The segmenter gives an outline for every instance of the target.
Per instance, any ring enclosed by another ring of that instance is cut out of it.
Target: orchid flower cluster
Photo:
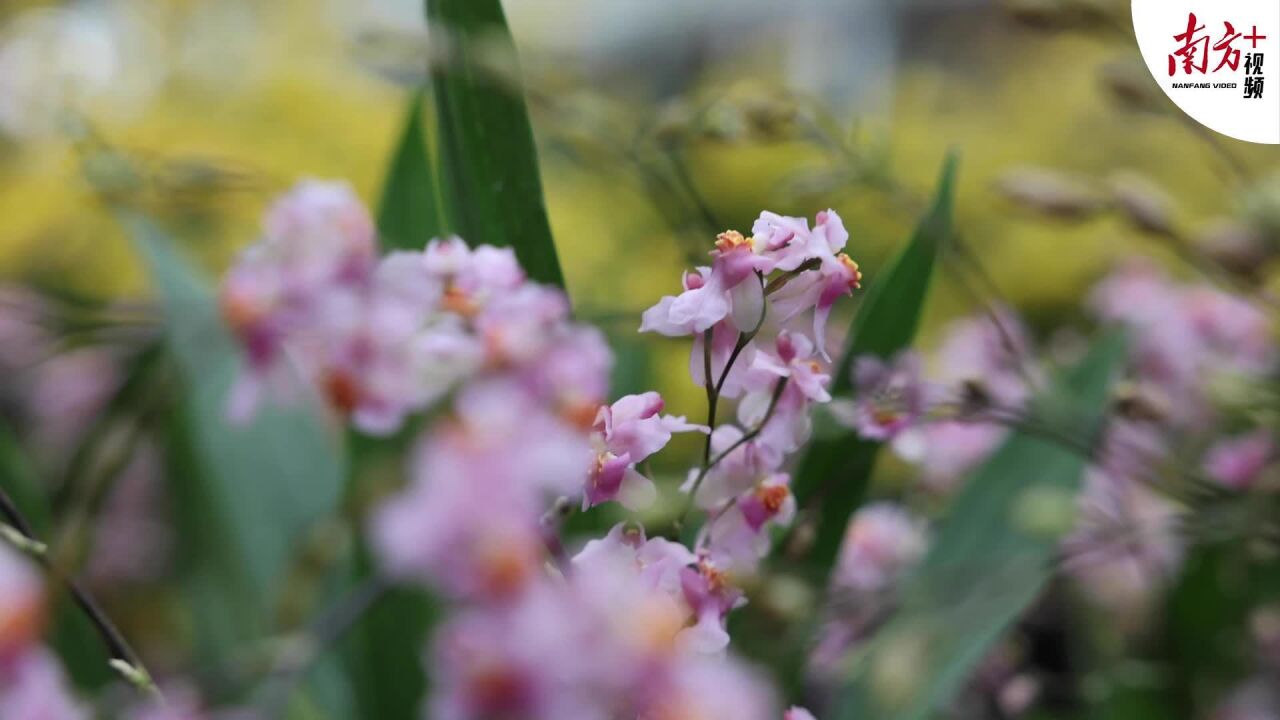
[[[709,265],[685,274],[682,294],[665,298],[644,314],[641,330],[693,338],[693,381],[706,388],[710,407],[706,426],[664,413],[663,397],[653,391],[606,402],[612,355],[597,329],[573,322],[563,292],[528,281],[510,249],[468,246],[458,238],[432,240],[422,252],[394,252],[378,259],[371,220],[351,192],[342,185],[307,181],[284,197],[267,215],[263,240],[245,251],[223,281],[221,305],[249,360],[229,405],[232,418],[248,418],[266,392],[281,398],[312,389],[357,429],[374,435],[394,432],[413,414],[440,409],[413,452],[408,485],[379,508],[370,525],[372,543],[387,574],[426,584],[461,607],[437,633],[430,654],[437,686],[429,710],[444,720],[501,716],[573,718],[660,717],[777,718],[769,682],[726,654],[728,612],[746,602],[735,580],[751,572],[769,547],[769,527],[788,524],[795,511],[784,461],[808,439],[812,406],[829,401],[825,323],[837,300],[858,288],[862,275],[844,250],[849,236],[835,211],[820,213],[811,229],[805,220],[763,213],[749,238],[732,230],[717,237]],[[562,514],[614,501],[633,511],[651,505],[659,492],[639,468],[677,433],[705,434],[704,459],[681,490],[709,516],[692,548],[624,523],[570,555],[558,535]],[[737,423],[717,424],[717,407],[737,400]],[[796,707],[787,717],[811,717]]]
[[[710,516],[698,536],[695,548],[705,566],[715,571],[749,575],[770,546],[769,526],[787,526],[796,512],[784,463],[809,439],[812,407],[830,401],[829,356],[825,347],[825,324],[836,301],[859,288],[862,276],[857,264],[844,251],[849,236],[839,215],[829,210],[818,215],[811,229],[806,220],[765,212],[756,220],[749,238],[732,231],[719,235],[710,265],[685,274],[682,294],[666,297],[644,313],[641,330],[674,337],[693,336],[690,369],[694,381],[707,389],[710,430],[701,467],[691,470],[683,491]],[[737,400],[737,423],[716,424],[718,404],[725,400]]]

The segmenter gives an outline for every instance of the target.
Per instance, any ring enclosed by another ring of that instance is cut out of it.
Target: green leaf
[[[1026,508],[1047,499],[1070,512],[1088,459],[1079,448],[1019,430],[969,480],[942,522],[921,565],[904,588],[902,608],[855,663],[852,682],[843,694],[836,717],[911,720],[927,717],[959,689],[1001,633],[1033,602],[1051,575],[1057,544],[1069,523],[1040,523]],[[1111,385],[1122,366],[1126,347],[1122,337],[1110,336],[1097,343],[1087,358],[1058,384],[1053,395],[1038,402],[1036,413],[1048,427],[1080,429],[1086,418],[1090,447],[1101,429]]]
[[[403,131],[388,169],[377,217],[377,224],[384,249],[420,250],[429,239],[440,236],[442,228],[435,178],[422,121],[423,103],[423,92],[416,92],[407,111]]]
[[[33,465],[7,423],[0,422],[0,486],[13,501],[18,509],[32,526],[33,531],[43,539],[47,539],[51,524],[49,500],[44,490],[44,486]]]
[[[951,233],[953,198],[957,159],[953,156],[946,160],[932,206],[920,223],[906,247],[884,271],[875,276],[852,324],[850,344],[834,372],[833,389],[834,394],[847,394],[851,386],[850,372],[856,358],[867,354],[888,358],[910,346],[919,324],[938,252]],[[805,560],[806,569],[812,573],[815,586],[824,589],[831,566],[835,562],[848,520],[862,500],[868,486],[880,444],[859,439],[847,431],[839,437],[814,441],[801,463],[792,486],[801,508],[818,505],[816,539]]]
[[[351,632],[346,644],[346,658],[361,716],[386,720],[411,720],[422,716],[422,706],[427,684],[423,658],[429,632],[436,619],[437,611],[433,599],[421,589],[405,586],[393,588],[364,614]],[[356,543],[354,562],[356,580],[369,577],[376,571],[366,545],[363,541]]]
[[[217,565],[197,568],[198,620],[221,621],[221,630],[210,630],[204,641],[226,643],[222,630],[244,639],[271,627],[271,614],[296,541],[313,522],[333,512],[341,495],[345,467],[339,441],[323,428],[318,410],[310,398],[287,408],[266,403],[251,422],[239,427],[227,421],[228,395],[241,364],[239,348],[220,320],[213,292],[201,275],[184,259],[160,229],[141,216],[126,213],[121,217],[150,273],[163,306],[166,342],[174,357],[184,387],[179,420],[189,454],[186,473],[174,478],[178,517],[189,523],[186,542],[199,546],[199,557]]]
[[[435,75],[433,86],[438,118],[441,173],[450,227],[473,245],[484,244],[513,248],[529,277],[540,283],[565,286],[548,221],[541,184],[537,154],[527,108],[519,88],[515,49],[499,0],[427,0],[427,13],[432,30],[443,33],[449,59],[446,67]]]

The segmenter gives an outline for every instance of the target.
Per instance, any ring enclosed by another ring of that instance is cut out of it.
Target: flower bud
[[[1157,388],[1150,385],[1133,383],[1124,383],[1117,387],[1114,393],[1114,409],[1117,415],[1124,419],[1142,422],[1157,423],[1167,419],[1170,413],[1169,399]]]
[[[997,698],[997,703],[1006,717],[1017,717],[1030,708],[1040,694],[1041,686],[1039,680],[1029,674],[1023,673],[1013,677],[1000,689]]]
[[[1210,259],[1225,269],[1242,277],[1254,279],[1272,254],[1264,239],[1258,231],[1248,225],[1228,219],[1218,219],[1198,233],[1193,241],[1198,250]]]
[[[1152,79],[1146,67],[1138,62],[1127,61],[1104,64],[1100,70],[1100,80],[1103,88],[1115,103],[1124,109],[1143,112],[1157,112],[1164,108],[1167,100]]]
[[[1022,490],[1014,502],[1012,519],[1017,527],[1033,536],[1049,539],[1057,538],[1071,530],[1076,518],[1075,494],[1065,489],[1047,484],[1037,484]]]
[[[1107,9],[1100,0],[1004,0],[1003,7],[1004,11],[1017,21],[1033,27],[1049,30],[1086,29],[1097,27],[1106,19]]]
[[[1034,27],[1047,29],[1061,26],[1065,16],[1064,11],[1064,4],[1058,0],[1004,0],[1001,7],[1008,15],[1018,22]]]
[[[870,669],[870,686],[879,706],[885,710],[902,709],[912,700],[921,689],[923,680],[921,669],[928,666],[930,645],[936,640],[926,628],[919,625],[907,625],[892,637],[885,638],[878,660]]]
[[[981,380],[975,378],[971,378],[962,381],[960,385],[960,394],[958,414],[963,418],[968,418],[976,416],[993,406],[993,400],[988,390]]]
[[[682,100],[676,100],[665,103],[659,110],[656,116],[652,132],[654,137],[659,144],[667,146],[678,145],[689,137],[692,120],[692,112],[687,103]]]
[[[1060,219],[1081,220],[1095,215],[1103,206],[1103,199],[1083,183],[1064,174],[1041,168],[1020,168],[1004,173],[997,182],[997,188],[1008,199],[1035,212]]]
[[[1136,228],[1144,232],[1156,235],[1167,236],[1173,235],[1175,231],[1171,209],[1171,201],[1166,193],[1147,178],[1131,173],[1117,173],[1111,177],[1109,182],[1112,198],[1118,211]]]

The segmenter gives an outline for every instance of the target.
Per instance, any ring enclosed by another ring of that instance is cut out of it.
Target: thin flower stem
[[[702,467],[706,468],[710,460],[711,448],[711,435],[716,424],[720,382],[712,382],[712,357],[713,329],[707,329],[703,337],[704,346],[703,351],[704,381],[707,397],[708,414],[707,421],[708,433],[704,445]],[[724,375],[728,374],[729,364],[726,364]]]
[[[712,436],[716,425],[718,402],[730,372],[745,348],[754,338],[763,324],[768,310],[764,309],[755,327],[749,332],[741,332],[717,380],[712,384],[712,357],[713,329],[705,330],[703,359],[704,371],[704,383],[707,391],[708,415],[707,423],[708,431],[704,445],[702,462],[699,474],[691,490],[688,504],[676,522],[676,529],[680,531],[689,512],[701,483],[709,471],[721,459],[711,460]],[[757,272],[757,279],[763,284],[764,280],[763,276]],[[803,270],[797,269],[785,279]],[[765,287],[764,291],[767,298],[769,291]],[[772,403],[768,414],[773,412]]]
[[[741,335],[718,379],[713,383],[712,358],[713,328],[704,331],[703,340],[704,346],[703,350],[704,384],[706,389],[708,410],[707,421],[708,432],[704,444],[702,461],[698,477],[691,491],[688,504],[675,523],[677,531],[681,529],[701,483],[711,465],[712,436],[716,425],[718,404],[721,391],[732,367],[742,351],[751,338]]]
[[[33,554],[35,558],[51,577],[66,586],[76,605],[89,620],[99,635],[115,668],[121,671],[120,663],[127,668],[126,678],[141,690],[163,701],[162,696],[140,658],[116,626],[91,594],[69,575],[62,572],[49,560],[47,552]],[[4,490],[0,488],[0,515],[29,542],[39,546],[44,545],[35,536],[31,524]]]
[[[1026,356],[1024,349],[1015,341],[1012,333],[991,300],[964,280],[964,272],[956,274],[962,288],[979,304],[996,330],[1002,345],[1013,361],[1016,370],[1028,387],[1035,388],[1041,386],[1031,368],[1032,360]],[[961,238],[958,234],[953,234],[949,246],[955,257],[961,260],[986,291],[1006,305],[1005,295],[1001,293],[994,281],[977,256]]]
[[[714,458],[711,463],[711,467],[715,466],[735,450],[758,437],[773,415],[789,380],[788,378],[781,378],[776,386],[764,418],[755,428],[740,438]]]
[[[740,333],[738,340],[726,363],[725,369],[721,374],[715,386],[715,393],[718,398],[721,395],[729,374],[729,370],[735,364],[741,353],[755,336],[755,330],[750,333]]]
[[[742,446],[758,437],[773,416],[783,393],[790,379],[784,377],[778,381],[765,414],[760,423],[753,429],[745,434],[723,451],[704,464],[695,479],[689,493],[689,497],[677,523],[677,527],[682,527],[695,502],[698,490],[710,471],[730,454]]]
[[[770,296],[783,288],[793,279],[806,271],[815,269],[820,266],[821,261],[815,258],[806,261],[795,269],[774,279],[767,284],[764,289],[764,293],[766,297]]]

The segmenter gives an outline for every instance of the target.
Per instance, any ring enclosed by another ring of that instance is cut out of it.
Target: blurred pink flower
[[[432,240],[422,252],[397,251],[377,259],[368,215],[345,187],[304,182],[281,200],[267,219],[264,239],[244,252],[221,285],[224,316],[244,347],[248,365],[229,397],[229,415],[238,422],[249,419],[266,394],[284,402],[295,398],[297,379],[314,388],[330,407],[365,433],[387,434],[399,429],[408,415],[425,410],[469,379],[495,375],[515,378],[550,409],[578,426],[589,427],[605,395],[612,356],[598,331],[570,323],[568,300],[560,290],[529,283],[510,248],[470,247],[456,237]]]
[[[668,681],[661,689],[650,694],[650,700],[641,716],[647,718],[696,718],[710,720],[772,720],[778,716],[774,694],[767,679],[755,670],[736,663],[711,661],[683,657],[668,675]]]
[[[1280,692],[1277,688],[1273,678],[1261,672],[1258,676],[1248,679],[1232,690],[1213,711],[1210,720],[1280,720]]]
[[[840,421],[856,430],[863,438],[882,441],[892,439],[915,425],[926,411],[926,390],[923,384],[919,357],[912,352],[905,352],[887,362],[874,356],[857,357],[852,371],[855,397],[851,404],[843,403],[832,406],[833,415]]]
[[[1226,487],[1237,490],[1249,489],[1276,454],[1275,440],[1270,429],[1261,428],[1245,435],[1226,438],[1217,442],[1207,451],[1204,461],[1204,470],[1212,478]]]
[[[137,447],[127,465],[116,479],[94,523],[93,538],[86,563],[87,579],[97,587],[105,589],[156,578],[164,572],[173,550],[172,528],[164,512],[166,504],[162,457],[156,445],[144,440]]]
[[[939,381],[951,385],[974,381],[986,392],[997,406],[1006,409],[1022,407],[1030,392],[1026,379],[1027,374],[1038,375],[1039,371],[1028,360],[1032,351],[1031,342],[1022,323],[1014,312],[1006,308],[998,308],[994,316],[984,314],[958,320],[948,325],[943,341],[937,352]]]
[[[223,318],[245,347],[247,367],[230,400],[229,414],[241,422],[253,414],[264,392],[273,391],[287,398],[292,391],[286,356],[288,341],[295,332],[309,335],[308,350],[327,344],[314,332],[321,321],[335,319],[333,312],[359,306],[356,297],[368,283],[377,263],[373,224],[365,208],[346,184],[308,180],[300,183],[275,203],[264,220],[264,238],[244,250],[225,276],[219,292]],[[332,392],[347,400],[356,390],[337,386],[349,379],[332,375],[326,380]],[[339,327],[350,315],[350,311],[336,315]],[[308,375],[320,372],[303,363]],[[310,360],[310,352],[300,354],[303,361]]]
[[[670,544],[616,527],[607,538],[592,543],[574,561],[572,572],[563,579],[545,576],[513,604],[467,609],[453,618],[437,633],[432,650],[434,688],[430,705],[430,716],[444,720],[465,720],[507,716],[540,720],[602,720],[615,717],[684,717],[695,710],[708,720],[751,720],[770,716],[774,703],[767,683],[726,656],[698,652],[686,638],[690,610],[683,582],[674,596],[669,583],[673,572],[686,583],[703,575],[681,565],[688,558]],[[699,584],[692,592],[698,608],[713,616],[717,600],[711,586]]]
[[[648,589],[665,593],[674,599],[682,598],[681,569],[696,563],[696,555],[682,544],[659,537],[646,539],[644,529],[620,524],[614,526],[604,538],[592,539],[572,559],[573,566],[588,576],[604,576],[621,568],[632,568]]]
[[[92,716],[87,708],[73,696],[61,665],[53,653],[41,647],[33,647],[0,670],[0,716],[6,720],[89,720]]]
[[[513,380],[494,380],[468,385],[455,400],[456,417],[437,426],[422,442],[413,464],[410,487],[384,505],[376,515],[373,528],[375,545],[386,567],[395,574],[420,578],[460,596],[505,596],[519,592],[539,569],[544,556],[539,518],[555,497],[572,495],[581,490],[593,455],[586,435],[542,410]]]
[[[893,447],[895,453],[918,466],[922,474],[922,482],[931,490],[945,494],[954,491],[969,472],[988,457],[1008,434],[1008,429],[998,424],[955,420],[946,420],[927,423],[896,438]]]
[[[1204,427],[1211,419],[1211,409],[1208,405],[1208,380],[1215,374],[1238,374],[1257,377],[1275,368],[1277,355],[1275,340],[1266,313],[1246,299],[1207,286],[1177,284],[1149,262],[1136,262],[1120,267],[1094,289],[1090,303],[1101,318],[1127,326],[1134,338],[1131,365],[1139,379],[1159,387],[1179,402],[1170,407],[1170,420],[1182,426]]]
[[[1190,287],[1184,293],[1183,304],[1190,323],[1216,362],[1224,363],[1228,367],[1245,374],[1261,374],[1273,369],[1276,363],[1277,353],[1271,321],[1264,310],[1246,299],[1205,286]]]
[[[1183,543],[1179,535],[1180,513],[1172,503],[1131,478],[1093,468],[1086,472],[1084,489],[1080,497],[1076,529],[1062,542],[1063,566],[1067,572],[1088,588],[1089,597],[1104,607],[1132,619],[1144,617],[1149,600],[1180,567],[1183,555]]]
[[[301,182],[274,204],[263,221],[269,250],[275,258],[298,274],[297,279],[304,284],[329,282],[333,278],[367,271],[376,252],[375,232],[372,220],[363,204],[346,182],[308,179]]]
[[[87,347],[52,356],[32,369],[24,386],[31,415],[35,442],[55,458],[61,458],[105,407],[122,380],[118,359],[110,349],[103,347]]]
[[[38,293],[21,285],[0,284],[0,368],[10,373],[30,368],[52,354],[55,339],[44,325],[48,310],[45,299]]]
[[[703,559],[694,566],[682,568],[680,573],[681,587],[684,599],[691,611],[694,619],[693,625],[680,632],[680,641],[683,646],[700,653],[719,653],[726,649],[730,639],[724,624],[729,612],[745,603],[742,593],[730,581],[724,571],[711,561]]]
[[[19,657],[25,654],[39,638],[43,628],[45,616],[45,599],[43,579],[33,564],[6,543],[0,541],[0,674]]]
[[[847,528],[834,576],[835,583],[860,592],[875,593],[888,588],[894,583],[923,556],[928,544],[927,533],[924,523],[908,514],[904,509],[886,502],[868,504],[856,512]]]

